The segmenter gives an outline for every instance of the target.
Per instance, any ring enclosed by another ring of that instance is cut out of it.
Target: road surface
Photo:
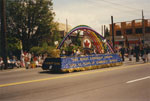
[[[23,69],[19,69],[4,71],[0,71],[0,101],[150,101],[150,63],[145,63],[147,64],[138,63],[140,64],[126,65],[126,64],[122,66],[92,70],[87,71],[70,73],[62,74],[55,74],[48,72],[44,71],[40,68],[34,69],[29,69],[27,70]]]

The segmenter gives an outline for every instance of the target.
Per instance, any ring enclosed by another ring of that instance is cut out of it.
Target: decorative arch
[[[64,37],[62,41],[57,48],[58,49],[60,49],[64,43],[67,38],[74,32],[78,30],[82,30],[82,31],[87,33],[87,34],[91,39],[92,40],[94,45],[95,45],[98,52],[99,53],[104,53],[104,47],[103,42],[105,39],[105,38],[93,29],[90,27],[86,25],[80,25],[76,27],[75,27],[67,33],[65,37]],[[106,41],[107,49],[110,53],[114,53],[114,51],[110,44]]]

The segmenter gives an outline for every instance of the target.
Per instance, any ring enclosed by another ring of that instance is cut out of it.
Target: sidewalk
[[[133,65],[140,64],[144,64],[144,62],[141,58],[141,56],[139,62],[136,62],[136,58],[134,57],[133,56],[132,61],[129,61],[129,58],[125,57],[125,62],[124,60],[123,65],[126,65],[124,66],[129,65]],[[149,59],[150,59],[150,58],[149,57]]]
[[[27,69],[24,67],[19,67],[21,68],[14,67],[13,69],[9,69],[3,70],[5,69],[1,70],[0,71],[0,72],[7,71],[14,71],[27,70],[31,70],[39,68],[40,68],[42,67],[31,68]]]

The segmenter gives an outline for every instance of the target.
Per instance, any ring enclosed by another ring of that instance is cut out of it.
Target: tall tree
[[[7,5],[8,13],[8,27],[10,36],[12,36],[16,37],[20,40],[22,41],[23,49],[24,50],[28,51],[32,46],[36,46],[40,45],[41,42],[50,40],[52,32],[56,27],[56,26],[53,20],[55,15],[55,13],[51,10],[53,10],[52,6],[53,6],[52,0],[12,0],[8,0],[8,7]]]

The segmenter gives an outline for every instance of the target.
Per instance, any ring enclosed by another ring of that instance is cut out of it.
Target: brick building
[[[140,42],[143,43],[143,42],[149,44],[150,44],[150,19],[146,19],[142,20],[143,19],[139,19],[135,20],[129,21],[124,22],[114,23],[114,31],[115,45],[124,45],[122,44],[126,45],[127,40],[130,45],[134,45],[140,43]],[[112,24],[110,24],[110,36],[106,39],[112,40]]]

